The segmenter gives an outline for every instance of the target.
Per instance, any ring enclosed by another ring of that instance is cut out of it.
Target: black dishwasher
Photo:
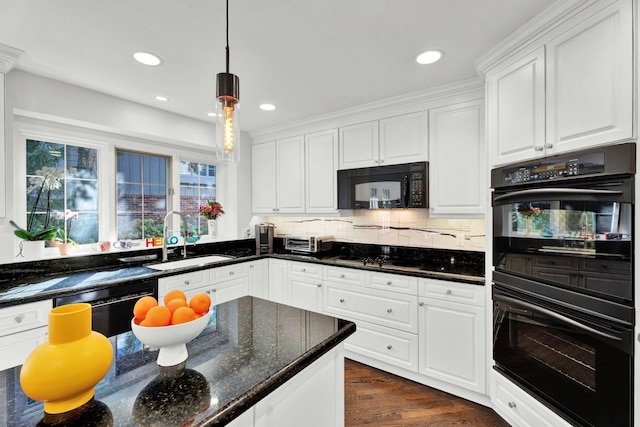
[[[157,298],[157,278],[139,280],[80,293],[58,297],[54,299],[54,307],[74,303],[88,303],[92,305],[92,329],[105,335],[111,337],[131,330],[130,323],[133,316],[133,308],[136,302],[140,297],[149,295]]]

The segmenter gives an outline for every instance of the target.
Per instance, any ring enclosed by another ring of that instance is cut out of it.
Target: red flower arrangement
[[[221,204],[217,202],[212,202],[208,201],[206,205],[200,206],[199,213],[209,220],[216,219],[221,215],[225,213],[223,209]]]

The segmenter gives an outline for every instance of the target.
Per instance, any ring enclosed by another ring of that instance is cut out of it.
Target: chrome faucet
[[[187,223],[186,218],[181,212],[177,211],[170,211],[164,216],[163,236],[162,257],[162,261],[168,261],[167,235],[168,231],[168,227],[167,220],[171,215],[176,214],[181,217],[184,231],[183,242],[183,258],[186,259],[187,255],[186,242],[187,244]]]

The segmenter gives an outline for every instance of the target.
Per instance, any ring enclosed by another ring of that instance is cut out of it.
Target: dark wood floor
[[[366,426],[418,426],[441,427],[462,425],[476,427],[481,426],[508,427],[509,425],[491,409],[376,369],[347,359],[345,363],[345,427]]]

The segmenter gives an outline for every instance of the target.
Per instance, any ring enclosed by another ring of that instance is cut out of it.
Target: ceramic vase
[[[69,255],[71,252],[73,248],[73,244],[71,243],[60,243],[58,246],[58,248],[61,256],[62,255]]]
[[[217,220],[215,219],[209,219],[211,220],[207,220],[208,231],[208,235],[212,238],[214,238],[214,239],[218,237],[218,227]]]
[[[20,252],[26,260],[35,260],[42,259],[44,255],[45,247],[45,241],[29,241],[25,240],[20,242]]]
[[[27,358],[22,367],[20,374],[20,383],[25,394],[32,399],[44,402],[44,412],[50,414],[60,414],[80,407],[94,397],[94,386],[108,373],[113,357],[113,348],[109,340],[103,335],[92,330],[92,309],[90,304],[84,303],[62,305],[51,310],[48,317],[48,341],[37,347]]]

